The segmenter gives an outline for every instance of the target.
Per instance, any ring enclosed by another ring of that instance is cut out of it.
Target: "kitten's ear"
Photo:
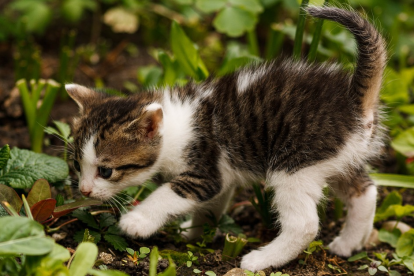
[[[80,109],[80,111],[82,114],[86,108],[95,100],[93,99],[99,98],[101,97],[100,93],[88,88],[87,87],[76,84],[67,84],[66,83],[65,88],[70,97],[77,103]]]
[[[162,106],[157,103],[152,103],[144,108],[143,114],[137,119],[131,122],[125,129],[128,132],[134,132],[136,131],[145,137],[150,139],[154,138],[158,134],[160,134],[161,129],[163,121],[163,113]]]

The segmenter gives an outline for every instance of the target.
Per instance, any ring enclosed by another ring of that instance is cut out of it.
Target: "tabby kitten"
[[[330,185],[338,197],[346,203],[348,210],[345,227],[329,246],[331,253],[349,257],[354,250],[360,250],[371,233],[377,193],[376,187],[365,171],[364,164],[377,155],[381,144],[381,135],[378,111],[380,86],[387,57],[383,38],[371,24],[353,12],[333,7],[307,7],[309,15],[339,22],[352,32],[357,42],[358,56],[356,67],[352,74],[336,65],[319,64],[282,60],[251,66],[217,79],[211,78],[202,83],[190,83],[183,87],[168,87],[124,98],[110,96],[76,84],[66,85],[66,90],[80,107],[80,114],[74,121],[75,153],[74,167],[80,172],[79,189],[86,196],[106,200],[126,187],[139,185],[159,172],[169,179],[139,205],[120,218],[120,228],[131,237],[149,237],[173,217],[193,213],[192,226],[199,226],[209,221],[206,215],[210,210],[218,219],[227,206],[236,185],[266,179],[267,186],[275,190],[273,208],[278,212],[281,234],[267,245],[244,256],[241,263],[242,268],[255,271],[271,266],[280,267],[295,258],[318,234],[317,204],[323,197],[322,189],[326,184]],[[197,227],[184,234],[190,239],[199,236],[203,230]]]

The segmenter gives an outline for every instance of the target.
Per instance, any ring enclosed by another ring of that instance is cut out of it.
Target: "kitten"
[[[236,185],[266,178],[267,185],[275,191],[273,206],[278,213],[282,233],[270,243],[244,256],[241,263],[242,268],[255,271],[271,266],[279,267],[296,258],[317,235],[319,223],[316,205],[323,197],[322,189],[328,183],[339,198],[346,203],[348,210],[345,227],[329,246],[331,253],[349,257],[354,250],[360,250],[371,233],[376,203],[377,188],[365,171],[364,164],[378,154],[381,144],[381,130],[378,111],[379,95],[386,58],[385,41],[373,26],[354,12],[331,7],[307,7],[309,15],[339,22],[352,32],[357,42],[358,56],[355,71],[351,73],[343,70],[340,66],[281,60],[248,67],[218,79],[211,78],[200,84],[190,83],[183,87],[168,87],[123,98],[106,95],[76,84],[66,85],[66,90],[80,107],[80,115],[74,121],[75,155],[74,167],[80,172],[79,189],[86,196],[106,200],[126,187],[139,185],[159,172],[170,179],[131,211],[120,218],[120,228],[131,237],[150,237],[171,218],[193,212],[192,226],[199,226],[208,221],[206,215],[210,210],[218,219],[227,206]],[[186,234],[189,239],[199,236],[203,230],[199,227],[190,230]]]

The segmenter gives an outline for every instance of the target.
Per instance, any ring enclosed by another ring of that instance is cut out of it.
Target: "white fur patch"
[[[264,66],[260,66],[254,71],[251,69],[245,69],[239,72],[239,74],[237,80],[237,90],[239,94],[243,93],[251,84],[257,81],[266,74],[266,67]]]
[[[122,216],[120,221],[119,226],[127,235],[134,237],[141,237],[146,238],[152,235],[170,219],[178,215],[181,215],[190,212],[195,208],[196,202],[192,200],[181,197],[171,190],[170,184],[164,184],[154,192],[140,204],[136,206],[133,210]]]

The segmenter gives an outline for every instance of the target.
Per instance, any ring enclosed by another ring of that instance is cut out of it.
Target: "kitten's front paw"
[[[271,266],[271,263],[269,263],[269,258],[266,258],[266,257],[263,251],[255,250],[248,254],[243,257],[241,263],[240,267],[243,269],[246,269],[253,272],[259,271]]]
[[[350,242],[340,237],[336,237],[328,246],[330,252],[337,255],[344,257],[349,257],[352,255],[352,251],[357,250],[359,250],[363,247],[360,245],[354,245]]]
[[[154,221],[149,219],[149,218],[139,212],[135,210],[121,216],[119,224],[120,229],[129,236],[134,237],[138,237],[147,238],[156,232],[160,226],[154,223]]]

